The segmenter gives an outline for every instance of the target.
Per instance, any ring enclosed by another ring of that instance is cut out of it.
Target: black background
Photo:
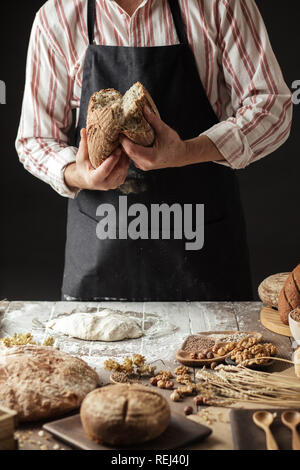
[[[27,2],[2,2],[0,22],[0,80],[5,81],[7,88],[7,105],[0,105],[1,159],[1,205],[0,298],[24,300],[59,300],[64,256],[66,209],[67,201],[59,196],[47,185],[26,172],[18,160],[14,144],[18,126],[24,85],[25,64],[29,37],[34,15],[44,2],[37,0]],[[239,172],[239,176],[246,218],[255,298],[257,285],[263,278],[272,273],[291,270],[300,260],[300,162],[299,145],[300,105],[294,107],[294,119],[291,137],[285,145],[273,154]],[[300,80],[300,18],[298,0],[289,0],[285,2],[278,0],[256,0],[266,23],[273,47],[283,71],[287,83],[290,89],[294,80]]]

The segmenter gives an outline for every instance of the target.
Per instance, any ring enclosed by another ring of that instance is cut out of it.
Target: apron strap
[[[178,38],[179,38],[180,43],[187,44],[188,44],[188,39],[180,7],[178,0],[168,0],[168,1],[173,18]]]
[[[94,40],[94,31],[96,15],[96,9],[95,0],[88,0],[88,17],[87,24],[88,30],[89,44],[92,45]]]

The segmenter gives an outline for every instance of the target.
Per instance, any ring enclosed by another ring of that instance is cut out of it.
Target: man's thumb
[[[144,114],[146,119],[156,132],[159,135],[163,130],[166,125],[160,118],[160,117],[155,114],[150,108],[147,104],[144,108]]]
[[[80,132],[81,139],[79,147],[78,156],[78,160],[80,161],[84,161],[89,159],[88,152],[87,137],[86,133],[86,129],[83,128]]]

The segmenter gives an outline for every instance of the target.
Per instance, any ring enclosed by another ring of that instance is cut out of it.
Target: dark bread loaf
[[[155,137],[154,131],[143,115],[143,109],[146,104],[159,116],[157,108],[150,95],[142,84],[137,81],[123,96],[117,91],[113,89],[105,89],[93,94],[90,100],[87,117],[87,136],[89,156],[92,165],[95,169],[102,164],[105,160],[120,144],[119,139],[120,134],[124,134],[135,143],[144,146],[150,146],[154,143]]]
[[[281,320],[284,324],[288,324],[288,316],[290,312],[300,306],[300,263],[290,274],[283,287],[280,293],[278,304],[278,308]]]
[[[88,436],[93,440],[99,443],[105,443],[111,445],[127,445],[141,443],[154,439],[164,432],[168,425],[170,420],[170,408],[166,399],[156,391],[148,387],[140,385],[118,384],[103,387],[92,392],[85,398],[81,406],[80,414],[83,427]]]

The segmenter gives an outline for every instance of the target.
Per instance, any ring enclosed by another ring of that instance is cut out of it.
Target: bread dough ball
[[[126,339],[137,338],[141,337],[143,333],[140,323],[134,318],[125,313],[109,309],[105,309],[96,313],[88,313],[80,312],[67,316],[52,320],[47,323],[47,327],[53,330],[54,332],[85,340],[96,341],[104,341],[108,342],[119,341]]]

